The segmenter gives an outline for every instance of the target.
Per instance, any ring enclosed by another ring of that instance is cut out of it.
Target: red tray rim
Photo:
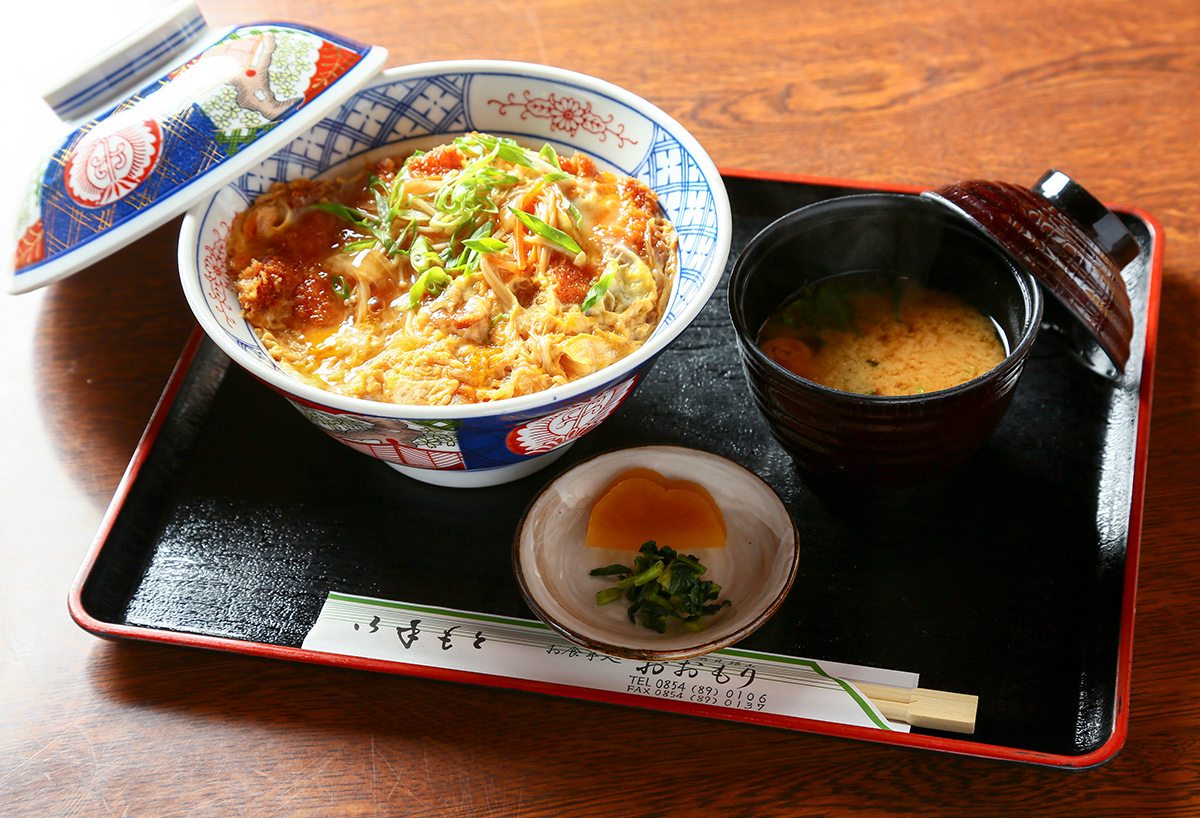
[[[117,624],[93,618],[82,603],[82,591],[158,435],[205,335],[198,325],[193,330],[129,462],[70,589],[67,602],[70,615],[79,627],[99,637],[164,643],[283,660],[457,682],[698,716],[968,756],[1080,771],[1103,764],[1119,753],[1127,738],[1137,580],[1142,524],[1162,271],[1164,252],[1162,226],[1153,215],[1137,207],[1109,205],[1114,211],[1130,215],[1145,224],[1151,238],[1145,341],[1140,384],[1138,422],[1135,440],[1135,460],[1122,603],[1113,731],[1103,745],[1088,753],[1077,755],[1047,753],[940,736],[884,731],[795,717],[712,710],[703,706],[558,684],[519,680],[476,672],[458,671],[306,650],[286,646]],[[811,185],[914,194],[930,188],[912,185],[829,178],[721,167],[722,176]]]

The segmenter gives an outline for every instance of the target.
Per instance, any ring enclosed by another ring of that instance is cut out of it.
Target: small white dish
[[[677,660],[706,654],[741,640],[758,628],[777,610],[793,584],[798,567],[799,547],[797,528],[781,498],[760,477],[728,459],[699,450],[670,446],[648,446],[615,451],[583,461],[545,487],[530,505],[517,529],[514,546],[514,569],[523,596],[534,613],[551,628],[578,645],[610,655],[634,659]],[[704,577],[722,586],[720,597],[733,603],[708,618],[707,629],[690,634],[673,623],[664,635],[629,620],[624,599],[601,607],[594,598],[597,592],[614,584],[611,578],[589,577],[591,569],[615,563],[631,565],[638,552],[598,549],[584,544],[591,507],[605,487],[623,472],[636,467],[651,468],[669,480],[685,479],[705,486],[720,507],[729,531],[725,549],[698,549],[692,552],[709,568]]]

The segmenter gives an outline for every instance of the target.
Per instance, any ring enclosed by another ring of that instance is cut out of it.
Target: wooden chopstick
[[[911,726],[973,735],[979,696],[916,688],[910,689],[893,687],[854,681],[854,685],[875,704],[886,719],[907,722]]]

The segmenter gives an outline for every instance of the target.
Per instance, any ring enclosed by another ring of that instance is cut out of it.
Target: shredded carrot
[[[513,232],[514,238],[514,255],[519,269],[526,269],[526,263],[523,238],[523,226],[520,221],[516,221]]]
[[[520,207],[524,211],[532,214],[532,211],[529,209],[531,201],[537,198],[544,186],[544,179],[538,179],[523,196]]]
[[[800,340],[784,336],[776,336],[765,341],[760,345],[764,352],[775,361],[795,374],[805,377],[813,357],[812,349],[806,344]]]

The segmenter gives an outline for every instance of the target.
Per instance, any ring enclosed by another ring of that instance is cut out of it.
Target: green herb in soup
[[[910,395],[950,388],[980,376],[1004,360],[1007,350],[993,322],[960,297],[901,278],[886,280],[874,275],[853,275],[826,279],[808,284],[770,316],[759,333],[758,344],[769,357],[797,375],[830,388],[868,395]]]

